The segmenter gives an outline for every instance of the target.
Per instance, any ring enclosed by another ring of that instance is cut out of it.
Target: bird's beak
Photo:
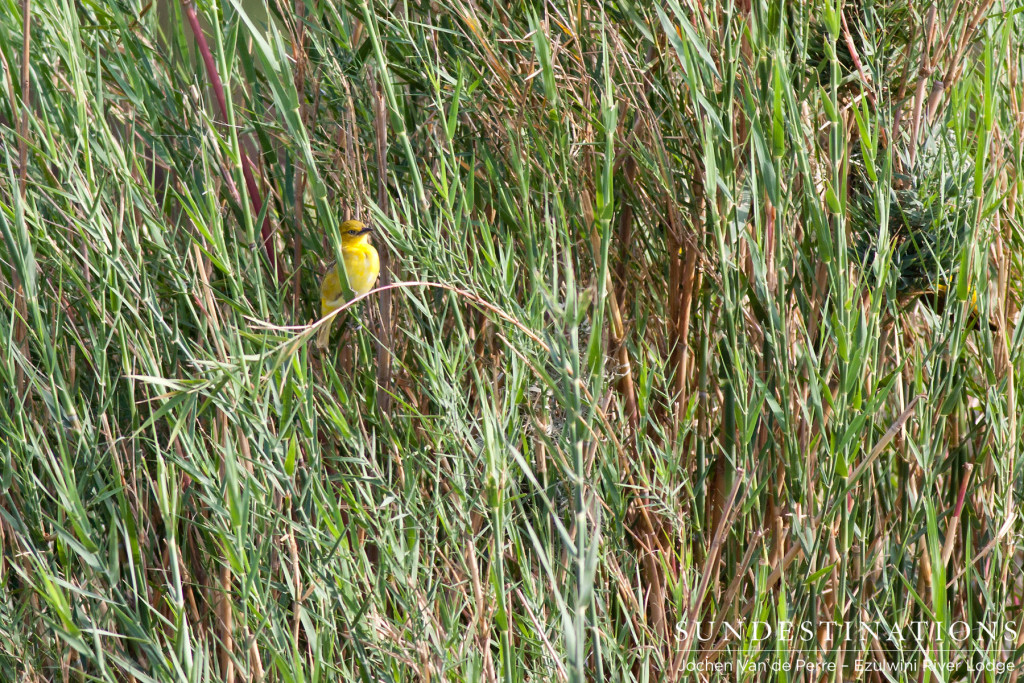
[[[368,226],[363,226],[365,227],[356,234],[361,235],[373,232],[373,231],[372,227]]]

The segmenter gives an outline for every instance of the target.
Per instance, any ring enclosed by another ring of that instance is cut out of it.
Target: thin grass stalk
[[[28,181],[28,148],[29,118],[31,114],[30,52],[31,38],[31,0],[22,0],[22,57],[20,81],[22,114],[19,121],[18,151],[19,159],[19,187],[21,206],[25,203]],[[24,289],[18,273],[14,270],[11,283],[14,294],[14,308],[15,314],[14,337],[15,344],[22,356],[29,358],[27,319],[28,312]],[[25,396],[27,383],[22,363],[15,363],[15,385],[18,396]]]
[[[31,36],[31,0],[22,0],[22,60],[20,73],[22,114],[19,123],[19,187],[22,200],[24,200],[26,195],[28,178],[28,124],[31,111],[30,54]]]
[[[305,128],[309,129],[310,115],[306,102],[305,90],[307,62],[305,39],[305,3],[301,0],[295,0],[294,7],[296,27],[293,34],[293,56],[296,66],[294,76],[294,84],[300,108],[300,117]],[[297,164],[295,168],[295,177],[293,183],[294,202],[293,263],[297,271],[302,267],[302,238],[305,209],[305,195],[307,176],[303,165]],[[296,321],[301,300],[301,278],[296,275],[293,279],[293,295],[292,319]]]

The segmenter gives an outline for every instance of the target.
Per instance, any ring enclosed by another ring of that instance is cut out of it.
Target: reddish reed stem
[[[211,51],[200,26],[194,2],[190,0],[181,0],[182,7],[196,40],[209,79],[222,116],[225,121],[228,117],[224,89]],[[244,149],[240,144],[239,151],[246,188],[253,210],[254,216],[258,218],[263,209],[263,201],[252,170],[252,165]],[[282,269],[273,246],[273,232],[268,213],[264,216],[261,226],[262,245],[279,284],[284,282],[286,276]]]

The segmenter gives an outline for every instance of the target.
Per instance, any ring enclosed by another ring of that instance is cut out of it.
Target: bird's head
[[[341,224],[340,229],[343,247],[357,244],[368,240],[371,228],[359,221],[355,220],[347,220]]]

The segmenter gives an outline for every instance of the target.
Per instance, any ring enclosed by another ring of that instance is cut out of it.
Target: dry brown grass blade
[[[952,555],[955,543],[960,518],[964,504],[968,486],[974,466],[969,463],[964,466],[962,474],[962,479],[953,513],[948,526],[942,552],[942,558],[944,563],[948,563]]]
[[[754,552],[759,549],[761,539],[765,534],[765,530],[759,530],[751,537],[746,550],[737,570],[724,594],[719,606],[719,613],[712,628],[710,633],[715,634],[719,633],[722,626],[730,612],[730,608],[739,591],[741,585],[752,562]],[[720,653],[724,650],[723,643],[716,643],[710,647],[702,647],[701,661],[715,661]]]
[[[698,253],[696,245],[681,239],[669,239],[670,248],[674,250],[678,247],[683,251],[683,260],[681,264],[678,251],[673,251],[673,279],[678,277],[678,282],[670,282],[670,296],[678,300],[669,302],[668,310],[672,316],[673,326],[670,342],[673,353],[671,365],[675,380],[674,393],[676,402],[673,417],[673,433],[677,435],[681,431],[688,400],[687,384],[689,373],[689,344],[691,312],[697,284],[699,280],[696,273]],[[703,225],[704,214],[703,167],[695,160],[694,167],[694,194],[697,204],[690,222],[695,228],[688,231],[684,222],[679,220],[679,214],[675,206],[669,206],[668,216],[672,223],[670,232],[672,236],[698,233],[697,227]]]
[[[386,245],[381,241],[377,248],[380,255],[381,268],[379,281],[382,289],[378,302],[380,317],[379,333],[374,338],[376,359],[377,408],[385,418],[390,417],[393,343],[392,302],[392,292],[389,286],[393,280],[391,255]],[[389,212],[389,206],[386,180],[387,176],[387,113],[383,90],[379,90],[375,99],[375,123],[377,162],[377,205],[382,211]]]
[[[686,625],[694,624],[700,614],[704,603],[704,599],[713,578],[718,578],[718,562],[721,549],[727,535],[737,495],[743,480],[743,470],[736,470],[733,485],[724,503],[723,512],[715,529],[713,537],[700,573],[701,579],[697,590],[693,595],[693,601],[686,616]],[[680,662],[685,662],[692,644],[693,629],[688,629],[687,634],[680,646],[676,660]],[[675,668],[680,668],[678,663]]]
[[[225,560],[221,568],[219,589],[221,593],[218,602],[220,631],[219,635],[220,645],[220,673],[226,683],[233,683],[235,679],[234,654],[234,625],[232,605],[230,598],[232,594],[232,583],[230,567]]]
[[[917,394],[910,402],[902,413],[887,430],[871,450],[868,456],[851,474],[848,479],[849,485],[856,483],[874,461],[884,450],[889,443],[902,429],[913,413],[917,403],[924,398],[925,394]]]
[[[931,59],[931,48],[935,33],[936,25],[936,6],[932,5],[927,13],[923,29],[925,37],[921,52],[920,63],[918,69],[918,79],[912,107],[911,122],[911,130],[909,154],[910,165],[913,166],[917,151],[923,104],[928,81],[934,69]]]

